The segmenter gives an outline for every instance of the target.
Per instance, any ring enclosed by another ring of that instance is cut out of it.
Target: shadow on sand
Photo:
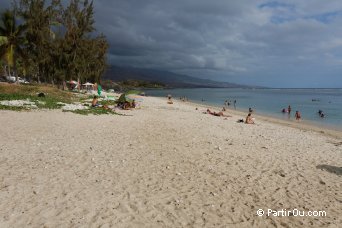
[[[318,169],[325,170],[325,171],[335,174],[339,176],[342,176],[342,167],[333,166],[329,165],[319,165],[315,167]]]

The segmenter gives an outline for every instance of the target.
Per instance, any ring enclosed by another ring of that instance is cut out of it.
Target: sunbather
[[[92,101],[92,107],[97,107],[100,105],[98,103],[98,99],[96,95],[95,95]]]
[[[207,109],[207,113],[215,116],[230,117],[232,116],[229,115],[225,115],[222,111],[218,112],[213,112],[209,109]]]
[[[249,113],[246,118],[245,123],[248,124],[254,124],[254,118],[252,118],[251,113]]]

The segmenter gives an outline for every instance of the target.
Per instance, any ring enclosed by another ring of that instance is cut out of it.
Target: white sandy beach
[[[146,97],[140,110],[120,111],[131,116],[108,115],[86,116],[63,112],[59,110],[22,112],[0,111],[0,227],[225,227],[340,227],[342,223],[342,142],[342,138],[337,133],[335,137],[305,128],[299,129],[256,118],[257,125],[246,125],[235,120],[246,117],[235,113],[228,119],[201,113],[206,109],[177,101],[172,105],[166,104],[166,99]],[[289,210],[296,209],[303,211],[326,211],[326,216],[311,217],[289,216],[257,216],[257,209]]]

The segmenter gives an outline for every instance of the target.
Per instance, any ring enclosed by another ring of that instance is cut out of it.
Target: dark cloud
[[[339,27],[342,23],[342,2],[338,0],[330,0],[328,5],[326,1],[312,0],[309,5],[306,0],[286,0],[282,1],[264,0],[243,0],[237,1],[217,0],[213,1],[199,0],[94,0],[97,31],[105,34],[110,44],[108,59],[111,64],[161,69],[206,78],[232,81],[241,83],[276,86],[280,83],[284,86],[297,86],[301,87],[317,84],[314,80],[322,79],[317,83],[323,86],[337,86],[342,87],[342,77],[338,77],[342,69],[342,31]]]
[[[109,59],[112,64],[140,67],[150,67],[168,70],[181,73],[187,73],[195,76],[225,80],[233,80],[244,83],[275,85],[287,77],[289,86],[304,85],[310,79],[310,75],[315,74],[315,78],[320,78],[317,72],[323,72],[325,68],[334,80],[342,68],[342,38],[342,32],[339,28],[341,17],[342,4],[339,0],[332,1],[328,4],[318,0],[312,1],[310,5],[304,0],[272,1],[233,1],[219,0],[215,1],[199,0],[191,0],[183,1],[179,0],[167,1],[154,0],[140,1],[114,0],[116,1],[96,0],[95,5],[98,30],[106,34],[111,45]],[[342,84],[342,80],[329,85]],[[330,70],[333,65],[335,71]],[[321,68],[315,72],[314,68]],[[322,75],[322,81],[326,81]],[[325,78],[330,76],[325,74]]]

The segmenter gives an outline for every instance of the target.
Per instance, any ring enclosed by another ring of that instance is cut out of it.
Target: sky
[[[277,1],[255,0],[122,0],[94,0],[95,17],[97,31],[105,35],[110,45],[108,60],[109,64],[124,66],[165,70],[190,76],[250,85],[284,88],[292,87],[296,88],[325,87],[342,87],[342,0],[289,0]],[[5,0],[4,6],[8,5],[11,0]]]

